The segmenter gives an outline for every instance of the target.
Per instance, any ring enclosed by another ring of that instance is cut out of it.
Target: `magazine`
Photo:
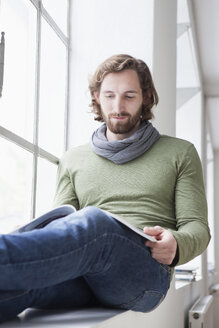
[[[42,228],[52,221],[66,216],[76,211],[76,209],[71,205],[64,205],[57,207],[36,218],[24,225],[13,231],[13,233],[18,233],[30,231],[34,229],[38,229]],[[106,213],[114,218],[118,221],[131,229],[146,239],[155,242],[156,240],[154,237],[144,233],[143,230],[139,229],[117,215],[111,213],[103,210]]]
[[[154,239],[156,238],[145,233],[144,232],[142,229],[136,227],[129,223],[124,219],[117,215],[111,213],[107,211],[103,210],[104,212],[108,214],[121,223],[128,227],[132,230],[146,239],[150,240],[150,241],[155,242],[158,240]]]
[[[14,232],[23,232],[30,231],[34,229],[40,229],[42,228],[52,221],[66,216],[76,211],[76,209],[71,205],[63,205],[58,207],[57,207],[36,218],[32,220],[26,224],[13,231]]]

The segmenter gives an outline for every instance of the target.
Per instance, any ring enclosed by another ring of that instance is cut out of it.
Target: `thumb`
[[[163,232],[163,228],[159,226],[154,226],[156,227],[144,227],[143,231],[147,234],[152,236],[156,236],[161,234]]]

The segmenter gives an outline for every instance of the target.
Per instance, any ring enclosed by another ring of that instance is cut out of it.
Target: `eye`
[[[113,98],[114,96],[110,94],[109,95],[105,95],[106,98]]]
[[[126,95],[125,98],[127,99],[131,99],[135,97],[133,96],[132,96]]]

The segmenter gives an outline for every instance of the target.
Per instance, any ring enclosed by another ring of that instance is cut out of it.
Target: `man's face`
[[[108,73],[103,80],[99,93],[95,93],[95,97],[101,108],[102,116],[107,126],[107,131],[106,135],[108,140],[120,140],[130,136],[140,127],[140,118],[143,100],[142,92],[137,72],[131,69],[127,69],[117,73]]]

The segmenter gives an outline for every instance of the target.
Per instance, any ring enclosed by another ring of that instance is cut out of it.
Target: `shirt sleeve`
[[[71,176],[70,175],[64,159],[62,159],[59,164],[57,172],[56,190],[55,195],[53,202],[53,207],[57,207],[65,204],[69,204],[73,206],[78,210],[79,208],[79,204],[74,187],[74,184]]]
[[[172,231],[173,234],[178,243],[179,255],[179,259],[177,265],[184,264],[202,253],[206,248],[210,240],[210,234],[207,217],[207,204],[203,179],[202,166],[197,152],[194,146],[191,143],[178,168],[178,175],[175,190],[175,205],[176,225],[177,231]]]

